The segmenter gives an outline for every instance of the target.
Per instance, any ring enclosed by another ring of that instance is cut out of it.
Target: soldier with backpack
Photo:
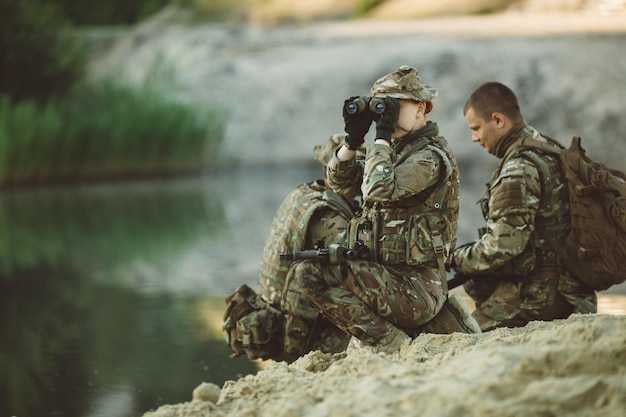
[[[246,285],[242,285],[226,299],[227,309],[224,318],[224,328],[228,342],[235,356],[244,355],[251,359],[268,359],[291,362],[311,350],[319,350],[326,353],[337,353],[346,349],[350,336],[322,317],[301,293],[300,289],[293,279],[294,262],[282,262],[279,255],[310,249],[326,248],[332,244],[346,244],[348,225],[358,205],[358,195],[341,196],[329,189],[326,178],[300,184],[285,197],[274,215],[264,247],[259,272],[259,284],[258,293]],[[345,135],[332,135],[325,144],[314,146],[314,157],[322,166],[324,172],[336,149],[343,144]]]
[[[353,337],[356,345],[379,352],[392,353],[421,332],[432,322],[450,307],[446,285],[445,262],[455,246],[459,203],[459,184],[456,160],[445,139],[439,135],[438,125],[427,118],[438,91],[422,83],[415,67],[401,66],[397,70],[378,79],[371,88],[371,96],[349,98],[343,105],[343,114],[347,135],[345,144],[338,149],[328,165],[328,180],[334,190],[343,195],[362,191],[362,210],[349,224],[349,247],[367,248],[367,256],[336,263],[306,260],[297,264],[294,276],[301,291],[322,316]],[[467,307],[462,303],[455,305],[450,324],[466,332],[479,331],[474,320],[466,324],[461,317]],[[372,123],[376,126],[375,141],[367,145],[366,159],[361,163],[355,159],[356,149],[362,145]],[[440,332],[456,332],[446,325]]]
[[[516,96],[512,90],[499,82],[487,82],[473,91],[464,105],[464,115],[472,134],[472,141],[480,144],[486,151],[500,159],[481,201],[481,208],[487,225],[482,230],[480,240],[456,248],[450,265],[468,280],[463,286],[477,305],[473,314],[483,331],[501,327],[514,327],[523,326],[533,320],[549,320],[565,318],[574,313],[593,313],[597,311],[597,301],[594,288],[575,275],[575,268],[560,249],[570,234],[570,193],[559,155],[563,152],[563,147],[555,141],[540,134],[523,119]]]

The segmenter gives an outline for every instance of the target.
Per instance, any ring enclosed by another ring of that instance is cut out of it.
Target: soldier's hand
[[[458,265],[459,261],[456,259],[463,259],[467,254],[468,249],[474,245],[474,242],[469,242],[458,246],[457,246],[451,255],[449,261],[449,265],[452,270],[458,271]]]
[[[354,96],[344,102],[343,111],[343,115],[345,126],[345,132],[348,134],[345,140],[349,149],[354,150],[358,149],[364,142],[364,138],[367,133],[368,132],[373,120],[373,114],[368,109],[355,113],[349,113],[347,110],[347,104],[359,97],[358,96]]]
[[[384,139],[390,142],[394,131],[395,131],[399,116],[400,104],[397,99],[390,97],[385,97],[385,110],[377,122],[376,133],[376,139]]]

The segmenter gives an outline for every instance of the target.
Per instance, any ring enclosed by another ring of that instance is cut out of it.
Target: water
[[[221,331],[224,297],[242,283],[255,286],[260,255],[273,214],[285,195],[298,183],[319,177],[319,166],[289,169],[248,171],[190,180],[3,192],[0,196],[0,330],[0,416],[135,417],[161,405],[190,401],[192,390],[202,382],[211,382],[221,386],[226,381],[257,372],[261,364],[242,358],[231,359]],[[600,295],[600,313],[625,314],[626,296],[619,292]]]
[[[226,296],[243,282],[255,287],[261,251],[275,209],[296,183],[316,178],[320,168],[304,168],[278,172],[261,170],[192,180],[3,192],[0,196],[0,335],[0,416],[135,417],[162,404],[190,401],[192,390],[203,381],[218,384],[258,371],[258,364],[243,358],[231,359],[221,328]]]

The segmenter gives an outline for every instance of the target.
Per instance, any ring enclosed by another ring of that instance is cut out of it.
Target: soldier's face
[[[465,118],[472,133],[472,141],[478,143],[490,153],[493,153],[495,146],[502,136],[500,123],[497,118],[492,118],[487,120],[477,115],[472,107],[470,107],[465,114]]]
[[[417,130],[426,124],[426,104],[423,103],[405,99],[398,99],[400,106],[399,115],[395,130],[392,136],[395,139],[401,138],[409,132],[415,130]]]

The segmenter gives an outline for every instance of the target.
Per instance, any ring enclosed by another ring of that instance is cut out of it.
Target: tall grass
[[[0,97],[0,185],[7,186],[61,182],[174,175],[200,171],[213,166],[218,155],[224,132],[224,111],[216,109],[199,110],[172,100],[153,88],[132,89],[113,81],[105,81],[100,84],[81,89],[63,100],[50,101],[43,105],[28,101],[13,103],[6,97]]]

